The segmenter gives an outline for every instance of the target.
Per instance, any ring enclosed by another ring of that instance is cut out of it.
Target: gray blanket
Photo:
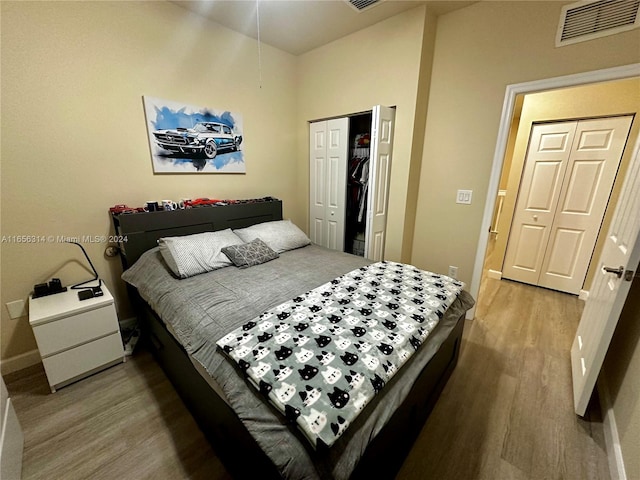
[[[283,477],[293,479],[348,478],[370,441],[382,428],[407,395],[420,372],[452,330],[458,318],[473,305],[473,299],[465,292],[454,302],[419,351],[396,378],[398,382],[364,412],[359,429],[349,429],[319,462],[302,437],[293,431],[282,416],[273,410],[253,388],[249,386],[215,345],[225,334],[265,311],[354,269],[370,263],[365,259],[311,245],[284,253],[276,260],[246,269],[229,267],[186,279],[177,279],[170,274],[157,248],[146,252],[123,276],[124,280],[136,287],[142,297],[165,322],[170,325],[185,348],[207,371],[223,390],[227,401],[257,442],[278,468]]]

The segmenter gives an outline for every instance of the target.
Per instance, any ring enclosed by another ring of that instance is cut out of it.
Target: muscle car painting
[[[241,146],[243,140],[241,114],[191,106],[144,96],[144,104],[154,173],[245,173],[244,157]]]

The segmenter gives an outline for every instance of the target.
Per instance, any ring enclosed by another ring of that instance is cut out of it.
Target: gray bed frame
[[[259,478],[263,480],[281,478],[272,462],[259,447],[230,407],[208,384],[194,367],[186,351],[167,330],[164,324],[133,288],[129,287],[129,294],[141,324],[143,343],[149,348],[232,476],[239,479]],[[457,363],[464,325],[464,313],[459,319],[454,329],[439,350],[422,371],[404,402],[380,433],[371,442],[351,478],[356,479],[394,479]],[[268,198],[222,206],[209,206],[182,210],[113,215],[115,233],[127,239],[121,245],[123,269],[133,264],[145,251],[156,246],[159,238],[235,228],[242,228],[262,222],[282,219],[282,201]],[[327,452],[316,451],[311,454],[320,460]]]

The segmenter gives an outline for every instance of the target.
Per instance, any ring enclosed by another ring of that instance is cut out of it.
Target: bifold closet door
[[[580,294],[584,281],[631,125],[631,117],[615,117],[611,118],[534,125],[532,129],[503,269],[503,277],[574,294]]]
[[[349,119],[345,117],[324,121],[310,123],[310,238],[313,243],[332,249],[344,251],[346,199],[347,163],[349,129]]]
[[[395,122],[395,108],[376,105],[372,113],[372,125],[370,163],[367,216],[365,240],[365,257],[374,261],[383,261],[386,236],[386,229],[393,143],[393,138]]]

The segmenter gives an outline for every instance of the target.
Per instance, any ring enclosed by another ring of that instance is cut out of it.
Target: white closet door
[[[628,135],[632,117],[614,117],[608,118],[536,125],[532,127],[530,141],[505,258],[503,277],[578,295],[582,288]]]
[[[503,277],[531,284],[537,285],[564,176],[578,122],[573,122],[537,125],[532,126],[529,144],[506,252],[503,270]]]
[[[579,294],[582,288],[623,152],[631,124],[632,117],[585,120],[579,122],[572,148],[544,260],[542,266],[538,285],[568,293]]]
[[[310,240],[316,244],[326,246],[326,240],[324,235],[326,223],[326,201],[327,189],[326,185],[327,143],[327,126],[326,122],[320,122],[310,123],[310,215]]]
[[[310,238],[314,243],[332,249],[344,251],[344,243],[346,198],[348,138],[349,124],[347,117],[320,122],[310,123]]]
[[[395,109],[378,105],[373,108],[368,191],[367,218],[365,240],[365,248],[366,258],[375,261],[383,261],[390,180],[394,125],[395,125]]]

